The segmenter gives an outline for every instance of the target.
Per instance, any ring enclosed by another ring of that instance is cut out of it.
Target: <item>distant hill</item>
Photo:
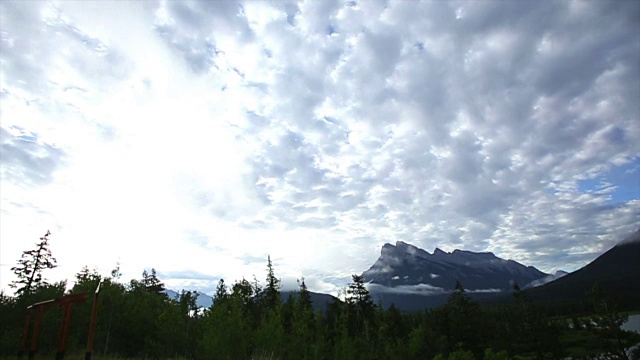
[[[201,292],[197,292],[198,296],[197,300],[196,301],[197,306],[201,308],[209,308],[213,302],[213,297]],[[165,289],[163,292],[171,299],[177,299],[179,295],[179,293],[173,290],[169,289]]]
[[[312,304],[314,311],[326,311],[328,305],[332,303],[338,299],[331,295],[322,293],[310,292]],[[283,302],[286,302],[289,296],[297,297],[299,293],[298,291],[282,291],[281,296]]]
[[[538,287],[524,290],[525,294],[532,300],[539,300],[556,301],[585,299],[588,293],[596,282],[610,294],[617,298],[624,306],[629,308],[640,309],[640,229],[638,231],[606,252],[584,267],[561,278]]]

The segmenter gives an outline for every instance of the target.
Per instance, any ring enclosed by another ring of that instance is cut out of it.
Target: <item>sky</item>
[[[142,270],[155,268],[167,287],[212,293],[218,280],[265,279],[268,254],[286,289],[302,276],[311,290],[334,293],[375,262],[384,243],[401,240],[425,249],[488,251],[549,272],[579,269],[640,227],[640,1],[349,1],[266,1],[0,2],[0,289],[7,291],[14,278],[9,268],[50,229],[50,246],[59,266],[44,275],[51,281],[73,278],[85,265],[106,276],[119,264],[125,281],[141,277]]]

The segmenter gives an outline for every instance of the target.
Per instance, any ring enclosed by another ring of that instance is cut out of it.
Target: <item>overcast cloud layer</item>
[[[168,287],[196,289],[211,293],[218,278],[264,277],[267,253],[287,286],[303,275],[312,290],[332,292],[375,261],[384,242],[404,241],[426,249],[487,251],[547,271],[578,269],[640,226],[640,1],[389,2],[275,1],[229,2],[1,2],[0,7],[0,197],[0,287],[6,290],[13,278],[9,268],[50,228],[52,249],[61,267],[48,274],[51,280],[70,278],[86,264],[106,275],[120,262],[125,279],[138,278],[144,268],[155,267]]]

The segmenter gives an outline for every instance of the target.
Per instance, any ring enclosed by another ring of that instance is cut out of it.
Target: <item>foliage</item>
[[[264,306],[270,309],[273,309],[280,305],[281,301],[280,292],[280,280],[275,277],[273,266],[269,255],[268,257],[266,286],[263,291],[262,296],[262,301],[264,302]]]
[[[587,296],[594,307],[595,313],[590,319],[591,323],[590,329],[597,334],[599,338],[604,340],[603,345],[608,357],[612,359],[629,359],[626,353],[626,349],[636,344],[638,337],[631,333],[621,329],[622,324],[627,321],[628,316],[617,311],[615,302],[611,300],[602,287],[596,282]]]
[[[484,308],[473,302],[460,282],[444,306],[415,313],[403,313],[392,305],[387,308],[375,305],[367,288],[360,276],[354,275],[344,291],[344,301],[337,300],[328,306],[324,312],[314,312],[312,297],[303,278],[298,281],[298,293],[281,300],[280,284],[269,256],[264,288],[257,280],[241,279],[228,286],[223,279],[219,280],[211,308],[197,309],[197,292],[183,290],[172,300],[162,291],[164,287],[155,270],[144,271],[141,278],[121,284],[119,266],[112,271],[110,277],[103,277],[95,270],[85,266],[76,274],[73,286],[67,292],[65,282],[49,285],[43,283],[18,296],[0,295],[0,357],[14,356],[17,349],[26,307],[34,302],[59,297],[66,293],[93,293],[98,284],[102,283],[98,303],[99,310],[94,350],[95,354],[114,358],[181,359],[331,359],[477,359],[494,360],[517,359],[593,358],[604,354],[612,358],[623,358],[621,350],[640,340],[637,336],[621,330],[619,326],[624,319],[616,310],[615,303],[596,285],[590,296],[593,307],[593,314],[569,319],[550,317],[557,311],[529,300],[514,285],[514,304]],[[86,302],[75,306],[68,343],[70,356],[83,354],[94,297],[90,296]],[[44,320],[39,355],[50,358],[54,351],[61,315],[60,308],[52,307]]]
[[[158,278],[156,272],[155,268],[152,268],[150,273],[145,270],[143,272],[142,284],[146,291],[157,294],[161,294],[165,290],[164,285]]]
[[[43,277],[43,271],[46,269],[51,269],[56,267],[56,260],[53,256],[48,244],[50,231],[47,232],[36,245],[35,249],[24,251],[19,261],[17,266],[11,268],[18,279],[10,284],[11,288],[16,288],[16,294],[19,296],[24,295],[28,295],[35,289],[47,284]]]

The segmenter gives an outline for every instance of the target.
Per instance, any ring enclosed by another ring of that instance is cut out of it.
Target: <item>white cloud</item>
[[[615,191],[628,185],[603,180],[610,171],[640,162],[640,111],[635,100],[640,97],[640,49],[636,20],[640,5],[631,2],[613,8],[606,3],[396,2],[163,2],[26,3],[5,1],[0,6],[1,222],[0,288],[12,281],[10,265],[50,227],[53,250],[61,265],[51,277],[69,278],[84,265],[97,266],[105,275],[120,261],[127,278],[138,277],[143,268],[156,267],[169,284],[212,289],[217,278],[263,277],[267,254],[271,254],[278,273],[290,283],[303,275],[311,289],[332,292],[373,263],[383,243],[401,240],[426,248],[485,250],[548,270],[562,268],[570,271],[586,263],[636,229],[640,219],[640,198],[613,202]],[[587,179],[603,185],[597,189],[582,189],[578,183]],[[213,279],[180,279],[177,274],[207,274]]]
[[[429,295],[440,295],[450,293],[450,291],[442,288],[432,286],[427,284],[409,285],[403,285],[391,287],[387,287],[382,285],[371,283],[366,284],[366,286],[369,291],[373,293],[399,293],[406,294]],[[478,290],[473,292],[494,292],[496,290],[490,289],[488,290]]]

